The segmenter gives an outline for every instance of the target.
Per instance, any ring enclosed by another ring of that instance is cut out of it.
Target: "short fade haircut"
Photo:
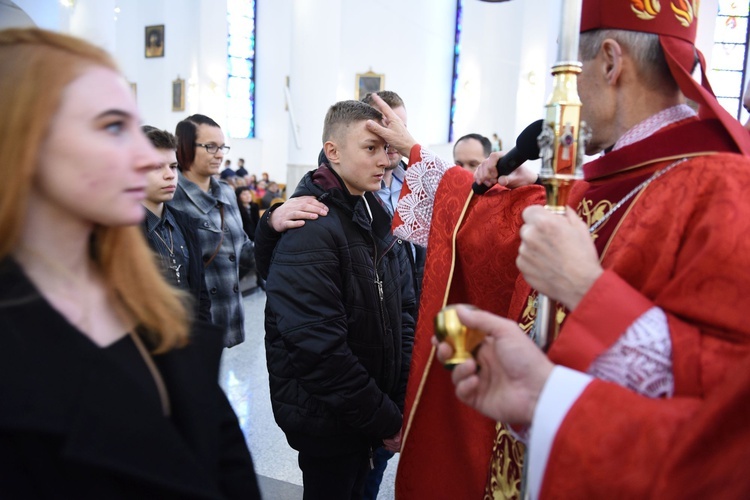
[[[177,140],[175,136],[166,130],[159,130],[158,128],[144,124],[141,128],[154,147],[158,149],[162,149],[177,150]]]
[[[455,147],[462,141],[470,139],[474,139],[480,142],[483,148],[484,154],[486,158],[490,156],[492,148],[491,141],[486,137],[480,134],[475,133],[471,133],[461,137],[455,142],[453,150],[455,155]]]
[[[372,93],[368,93],[362,98],[360,100],[365,103],[369,105],[373,106],[373,100],[372,98],[373,94],[377,94],[386,104],[393,109],[399,107],[405,107],[404,101],[402,99],[397,93],[392,91],[385,90]]]
[[[214,127],[221,128],[214,120],[204,115],[198,114],[194,114],[183,120],[177,124],[175,134],[177,141],[177,147],[176,152],[179,168],[182,171],[189,170],[189,166],[194,162],[196,149],[195,143],[197,136],[197,127],[200,125],[206,125]]]
[[[378,110],[363,102],[354,100],[347,100],[338,102],[331,106],[328,111],[325,118],[322,139],[323,143],[338,137],[342,129],[352,124],[368,120],[382,121],[383,116]]]

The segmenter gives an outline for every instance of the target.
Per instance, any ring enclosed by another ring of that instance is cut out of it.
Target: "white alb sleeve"
[[[586,374],[557,365],[553,370],[543,389],[535,410],[530,431],[527,478],[527,487],[532,499],[538,498],[551,448],[558,430],[569,410],[593,378]]]

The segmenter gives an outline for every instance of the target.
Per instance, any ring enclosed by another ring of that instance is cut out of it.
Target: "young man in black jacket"
[[[176,138],[170,132],[146,125],[142,129],[161,157],[161,163],[153,166],[147,174],[146,198],[141,202],[147,210],[146,217],[142,223],[142,229],[152,250],[159,255],[164,275],[173,286],[188,292],[192,295],[195,319],[211,323],[211,304],[206,284],[199,240],[194,228],[200,222],[185,213],[166,204],[173,199],[177,184]]]
[[[395,451],[399,449],[403,406],[413,338],[414,295],[407,256],[390,232],[390,218],[372,191],[378,190],[388,160],[385,141],[365,129],[366,120],[382,120],[380,112],[359,101],[343,101],[331,106],[325,119],[323,138],[325,154],[330,163],[308,173],[300,183],[294,196],[312,195],[329,207],[328,215],[285,232],[276,246],[267,281],[266,347],[273,408],[276,421],[284,431],[291,446],[299,451],[299,464],[302,471],[306,499],[348,499],[361,497],[373,447],[383,445]]]

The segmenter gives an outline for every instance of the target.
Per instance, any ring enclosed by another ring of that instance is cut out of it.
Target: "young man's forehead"
[[[361,134],[365,134],[369,137],[370,136],[376,140],[383,140],[378,136],[366,129],[367,118],[362,120],[354,120],[349,122],[336,124],[332,129],[332,135],[335,140],[345,140],[354,134],[360,135]]]
[[[157,152],[165,163],[175,163],[177,162],[175,150],[170,148],[156,148]]]

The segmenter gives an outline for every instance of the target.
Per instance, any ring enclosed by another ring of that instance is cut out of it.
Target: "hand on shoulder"
[[[321,216],[326,216],[328,213],[328,207],[312,196],[302,196],[300,197],[291,198],[276,208],[269,214],[268,223],[275,231],[280,233],[290,229],[300,227],[304,225],[306,220],[314,220]]]

